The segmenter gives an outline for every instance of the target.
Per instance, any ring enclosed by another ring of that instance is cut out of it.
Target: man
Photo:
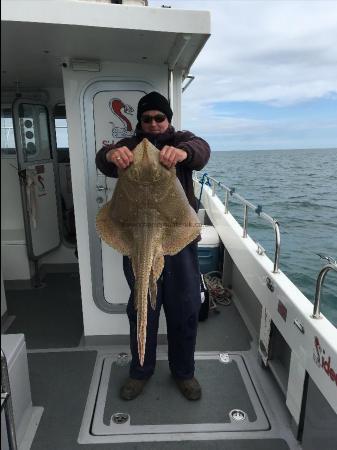
[[[134,308],[134,278],[130,260],[124,255],[123,262],[123,269],[131,291],[127,312],[130,324],[130,343],[132,358],[130,369],[130,377],[121,389],[120,394],[123,399],[132,400],[141,393],[145,384],[155,371],[157,338],[160,309],[163,304],[167,322],[168,356],[170,370],[182,394],[189,400],[198,400],[201,396],[201,388],[194,375],[194,354],[197,331],[199,309],[201,305],[200,292],[200,277],[196,242],[192,242],[175,256],[165,256],[165,263],[162,275],[158,281],[157,309],[148,308],[147,336],[144,365],[139,364],[137,341],[137,313]],[[145,137],[158,149],[160,162],[167,168],[176,167],[176,174],[182,185],[191,206],[196,210],[196,202],[193,189],[192,170],[201,170],[206,164],[210,155],[209,145],[202,139],[187,131],[175,131],[171,124],[173,114],[167,99],[157,92],[151,92],[140,99],[137,111],[138,123],[133,137],[123,139],[116,144],[104,147],[96,154],[96,166],[107,176],[118,177],[118,169],[126,169],[133,161],[133,150]]]

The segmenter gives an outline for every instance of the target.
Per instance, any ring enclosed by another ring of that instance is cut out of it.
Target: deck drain
[[[225,363],[229,363],[230,361],[230,357],[228,353],[219,353],[219,358],[220,362]]]
[[[247,414],[243,411],[239,409],[235,409],[230,411],[229,415],[231,419],[237,422],[241,422],[245,420],[246,420]]]
[[[116,413],[112,415],[111,420],[114,423],[119,425],[122,424],[126,423],[129,419],[129,415],[125,413]]]
[[[116,360],[116,365],[122,367],[128,365],[129,361],[129,355],[127,353],[123,352],[122,352],[118,354]]]

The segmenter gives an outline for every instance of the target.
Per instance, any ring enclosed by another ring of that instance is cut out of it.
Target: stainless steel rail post
[[[248,207],[246,203],[244,206],[244,214],[243,231],[243,238],[247,238],[248,219]]]
[[[10,450],[16,450],[18,449],[16,437],[14,418],[12,401],[10,385],[7,362],[6,356],[1,348],[1,396],[3,401],[1,403],[1,411],[4,407],[8,441]]]
[[[214,179],[212,179],[212,196],[215,196],[216,183]]]
[[[330,270],[333,270],[337,272],[337,264],[333,262],[330,263],[323,267],[319,273],[316,284],[315,300],[314,303],[313,313],[311,317],[315,319],[319,319],[321,318],[320,311],[320,301],[321,289],[324,281],[327,274]]]
[[[275,247],[274,260],[274,264],[273,273],[277,273],[279,272],[279,268],[280,248],[280,231],[279,224],[275,219],[273,225],[274,226],[275,236]]]
[[[229,202],[229,193],[226,189],[225,198],[225,203],[224,201],[225,207],[225,214],[228,214]]]

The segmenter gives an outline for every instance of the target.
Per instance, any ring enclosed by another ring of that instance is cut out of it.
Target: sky
[[[182,9],[207,10],[211,12],[211,36],[189,72],[196,78],[182,95],[182,129],[187,129],[206,139],[214,150],[296,149],[301,148],[337,148],[337,0],[149,0],[149,6],[169,5],[173,8]]]

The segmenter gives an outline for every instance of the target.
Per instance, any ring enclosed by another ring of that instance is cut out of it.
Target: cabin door
[[[92,151],[98,152],[104,145],[116,143],[122,139],[133,135],[137,124],[137,107],[139,99],[154,88],[146,83],[139,82],[101,81],[93,84],[84,94],[83,100],[87,154],[88,205],[89,217],[91,266],[93,285],[93,298],[98,307],[106,312],[117,313],[125,310],[125,305],[128,300],[130,292],[123,273],[122,262],[122,255],[107,245],[98,238],[95,226],[95,219],[98,211],[111,197],[117,180],[105,176],[95,167],[95,156]]]
[[[28,255],[31,260],[35,260],[59,246],[61,241],[60,237],[56,185],[56,171],[53,157],[55,148],[54,141],[55,134],[51,130],[51,125],[48,107],[44,104],[30,100],[19,99],[13,103],[13,119],[16,147],[17,151],[18,171],[20,178]]]

